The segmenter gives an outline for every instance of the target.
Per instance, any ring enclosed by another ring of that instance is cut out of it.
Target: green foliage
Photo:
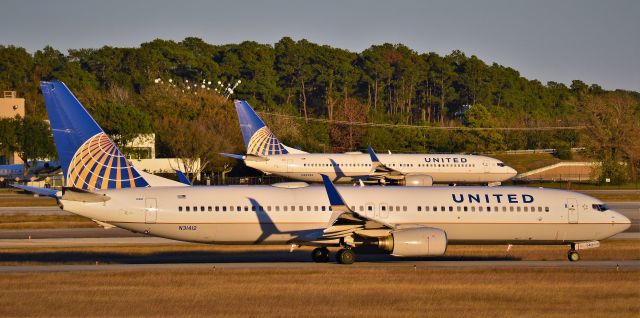
[[[31,117],[21,118],[23,117],[17,117],[13,118],[4,118],[0,119],[0,151],[16,152],[22,160],[26,163],[39,159],[52,158],[56,155],[54,144],[50,129],[48,124],[42,120]]]
[[[401,44],[386,43],[372,46],[358,53],[286,37],[272,45],[246,41],[238,44],[214,45],[192,36],[179,42],[158,39],[130,48],[105,47],[94,49],[71,49],[66,55],[49,46],[30,54],[20,47],[0,45],[0,90],[16,90],[26,99],[27,115],[44,120],[46,113],[38,87],[40,80],[59,79],[68,85],[107,131],[121,136],[120,144],[134,133],[153,131],[158,135],[158,155],[181,154],[180,146],[169,138],[175,131],[196,123],[205,125],[216,133],[193,133],[194,138],[204,138],[215,146],[211,151],[242,151],[243,146],[232,105],[224,100],[192,95],[154,83],[155,78],[172,79],[174,83],[199,83],[203,80],[228,83],[243,82],[235,89],[234,98],[247,99],[256,109],[308,118],[318,117],[338,120],[340,102],[352,99],[366,107],[365,118],[371,122],[390,124],[409,124],[439,126],[465,126],[475,128],[578,125],[584,122],[582,103],[595,96],[607,96],[608,92],[598,85],[575,80],[569,86],[554,82],[542,83],[524,78],[514,69],[494,63],[489,65],[475,56],[468,56],[457,50],[443,56],[432,52],[421,53]],[[501,131],[489,130],[455,131],[406,129],[383,127],[357,128],[358,137],[346,147],[364,149],[369,143],[377,149],[413,152],[485,152],[505,149],[564,148],[589,144],[576,131]],[[266,121],[283,142],[311,151],[330,151],[340,140],[331,137],[329,125],[306,120],[266,117]],[[219,167],[227,162],[214,154],[206,156],[212,167]],[[640,92],[624,92],[640,110]],[[459,113],[469,104],[471,108],[463,118]],[[626,154],[623,159],[635,162],[637,158]],[[13,138],[9,132],[0,139]]]

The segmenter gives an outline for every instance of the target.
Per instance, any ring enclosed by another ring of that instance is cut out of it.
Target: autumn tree
[[[361,122],[365,122],[367,118],[368,108],[366,104],[361,103],[356,99],[350,98],[340,102],[336,112],[336,121],[347,122],[343,124],[338,122],[331,127],[331,135],[335,149],[352,151],[356,149],[363,133],[362,127],[348,124],[348,123]]]

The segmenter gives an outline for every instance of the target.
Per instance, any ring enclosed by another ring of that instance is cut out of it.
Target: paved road
[[[22,214],[35,215],[74,215],[73,213],[62,211],[59,207],[55,206],[40,206],[36,207],[0,207],[0,216],[5,215],[13,215],[17,214],[24,215]]]
[[[502,260],[500,261],[396,261],[374,262],[358,262],[352,265],[341,265],[334,263],[327,263],[321,264],[310,262],[268,262],[224,263],[200,263],[196,264],[184,263],[160,264],[127,264],[83,265],[34,265],[0,266],[0,273],[19,272],[67,272],[90,271],[131,271],[208,269],[212,271],[230,269],[327,269],[345,266],[349,268],[364,268],[410,270],[427,270],[431,269],[444,270],[450,270],[501,269],[555,269],[559,268],[598,269],[617,271],[640,270],[640,261],[582,261],[574,263],[566,261],[532,261]]]

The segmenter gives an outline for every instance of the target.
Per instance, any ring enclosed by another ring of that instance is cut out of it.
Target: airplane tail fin
[[[265,124],[246,101],[235,100],[235,105],[238,116],[239,122],[246,148],[247,155],[248,154],[259,156],[280,155],[289,153],[286,146],[283,145]]]
[[[64,173],[66,186],[87,190],[102,189],[112,189],[142,187],[146,187],[150,185],[132,165],[96,122],[63,82],[57,81],[43,81],[40,85],[44,98],[60,162]]]

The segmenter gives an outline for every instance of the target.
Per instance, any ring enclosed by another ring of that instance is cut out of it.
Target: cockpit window
[[[496,164],[500,167],[505,167],[506,165],[502,162],[500,162]]]
[[[605,204],[593,204],[592,207],[595,210],[603,212],[609,210],[608,206]]]

